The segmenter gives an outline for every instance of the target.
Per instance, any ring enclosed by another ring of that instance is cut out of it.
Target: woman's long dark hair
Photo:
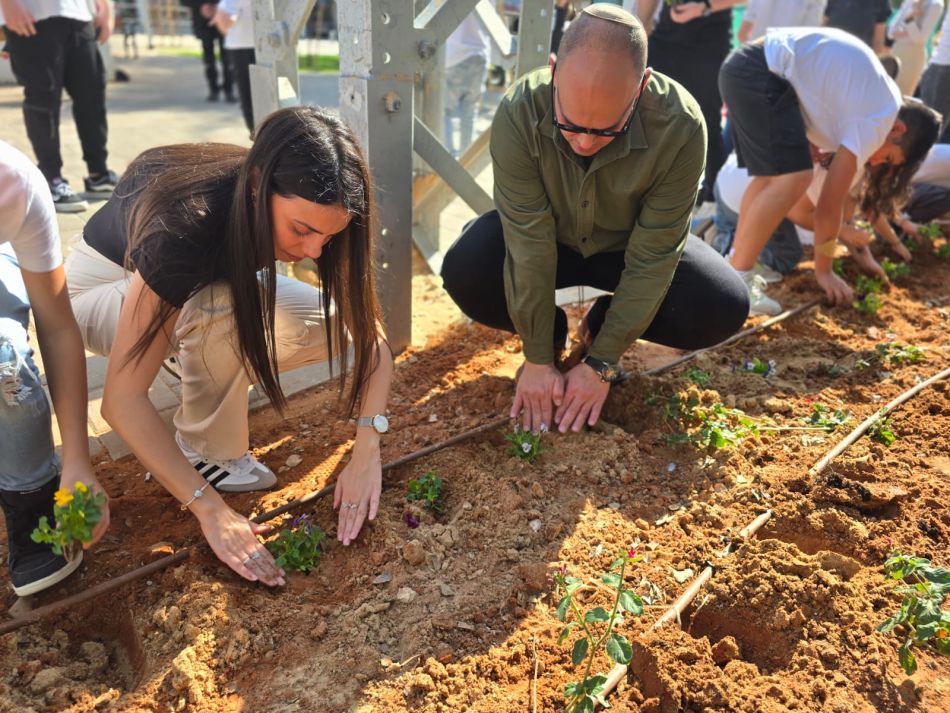
[[[892,217],[907,200],[911,180],[937,139],[940,126],[940,114],[916,99],[905,97],[897,118],[906,126],[907,131],[895,141],[904,151],[905,161],[898,165],[867,166],[861,193],[861,211],[871,222],[879,216]]]
[[[352,216],[348,227],[325,245],[317,261],[331,370],[334,357],[341,361],[339,392],[341,399],[346,390],[347,374],[346,363],[351,341],[354,351],[352,381],[344,410],[348,418],[353,415],[363,387],[379,361],[378,326],[382,318],[375,286],[372,185],[366,162],[352,132],[337,116],[316,108],[299,106],[277,110],[259,125],[251,150],[223,144],[176,145],[149,150],[136,158],[126,175],[157,175],[143,186],[129,214],[129,257],[154,234],[188,235],[198,223],[202,230],[220,229],[221,239],[203,266],[190,266],[191,275],[200,272],[200,287],[222,278],[230,285],[238,348],[252,376],[280,411],[287,403],[278,380],[275,328],[276,288],[275,255],[269,196],[298,197],[324,205],[340,205]],[[164,302],[130,352],[129,359],[141,358],[177,307]]]

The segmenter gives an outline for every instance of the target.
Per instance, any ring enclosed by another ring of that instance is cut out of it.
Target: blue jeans
[[[782,274],[787,274],[794,270],[804,255],[795,226],[788,219],[783,220],[759,255],[758,261]],[[713,240],[712,247],[723,256],[728,256],[732,247],[739,216],[725,204],[721,197],[718,185],[713,188],[716,206],[714,222],[719,232]]]
[[[458,158],[461,154],[473,141],[474,125],[485,83],[487,65],[485,58],[479,55],[474,55],[445,70],[444,117],[444,132],[445,146],[454,157]],[[454,143],[453,120],[456,115],[459,119],[459,145]]]
[[[38,370],[32,359],[33,351],[28,343],[29,303],[18,263],[8,244],[0,248],[0,491],[24,491],[40,487],[59,474],[59,460],[55,453],[52,436],[50,407],[41,383]]]

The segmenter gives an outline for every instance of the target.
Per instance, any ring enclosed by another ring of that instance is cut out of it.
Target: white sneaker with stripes
[[[276,483],[277,479],[274,473],[265,465],[253,457],[249,452],[237,459],[214,459],[205,457],[195,451],[176,432],[176,442],[184,455],[200,474],[219,492],[246,492],[271,489]]]

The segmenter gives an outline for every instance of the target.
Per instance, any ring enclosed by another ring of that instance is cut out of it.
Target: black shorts
[[[762,44],[746,44],[733,51],[722,66],[719,75],[719,85],[722,98],[728,109],[739,166],[747,168],[751,176],[776,176],[812,169],[812,161],[810,147],[797,95],[791,84],[769,70]]]

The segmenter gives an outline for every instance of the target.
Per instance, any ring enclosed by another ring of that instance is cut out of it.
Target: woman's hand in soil
[[[868,248],[851,249],[851,255],[859,269],[864,274],[873,277],[878,277],[885,283],[889,283],[890,281],[886,273],[881,266],[875,259]]]
[[[819,284],[823,289],[829,302],[832,306],[846,304],[850,304],[853,299],[853,292],[850,286],[833,272],[829,271],[824,273],[820,272],[816,272],[816,278]]]
[[[270,526],[254,523],[220,502],[212,509],[204,510],[197,507],[193,509],[198,518],[203,533],[208,543],[219,559],[241,576],[250,581],[260,581],[270,586],[281,586],[285,584],[284,571],[278,567],[271,554],[258,539],[258,535],[262,535],[271,531]]]
[[[912,262],[912,254],[902,242],[898,241],[893,243],[887,243],[892,251],[905,262]]]
[[[561,407],[564,395],[564,378],[552,364],[534,364],[525,360],[517,381],[515,397],[509,416],[514,419],[521,415],[523,429],[536,433],[551,426],[555,407]]]
[[[362,437],[358,438],[350,461],[337,479],[334,494],[334,508],[339,508],[337,538],[346,547],[355,540],[366,520],[376,520],[381,491],[382,474],[378,435]]]
[[[562,403],[555,414],[555,421],[561,434],[570,429],[578,433],[585,424],[592,426],[596,424],[609,391],[610,384],[602,380],[598,374],[587,364],[581,363],[571,369],[566,376],[566,392]]]
[[[83,543],[83,549],[88,549],[98,542],[109,527],[110,517],[108,494],[96,478],[90,465],[87,463],[82,466],[72,466],[64,465],[60,482],[60,487],[72,491],[77,483],[81,482],[88,487],[92,493],[102,493],[107,497],[101,509],[101,518],[92,531],[92,538],[89,542]]]
[[[842,241],[851,248],[860,248],[867,247],[872,241],[874,237],[873,233],[861,229],[850,225],[843,225],[839,234]]]

